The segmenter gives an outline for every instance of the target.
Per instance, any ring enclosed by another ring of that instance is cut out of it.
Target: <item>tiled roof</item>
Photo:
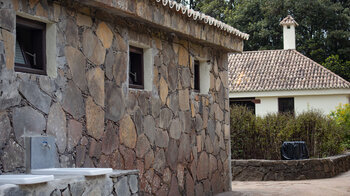
[[[266,91],[289,90],[322,89],[345,88],[350,88],[350,83],[345,80],[324,67],[305,56],[295,50],[268,50],[264,51],[255,51],[232,54],[229,55],[229,84],[230,92]]]
[[[291,15],[289,15],[283,19],[280,23],[280,25],[283,25],[281,26],[286,25],[293,25],[293,24],[297,26],[299,25],[294,19]]]
[[[164,6],[168,6],[171,9],[184,15],[194,20],[201,21],[208,25],[212,25],[217,28],[239,37],[245,40],[249,40],[249,34],[243,33],[229,25],[226,24],[214,18],[189,8],[183,5],[182,4],[172,0],[154,0],[158,3],[160,3]]]

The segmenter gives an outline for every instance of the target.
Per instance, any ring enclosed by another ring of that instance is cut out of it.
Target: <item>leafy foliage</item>
[[[339,55],[332,55],[328,57],[322,65],[328,69],[336,73],[343,78],[348,81],[350,81],[350,61],[345,61],[345,62],[339,58]]]
[[[338,63],[343,67],[349,67],[350,55],[350,1],[342,0],[247,0],[179,0],[188,4],[193,8],[231,25],[232,26],[246,33],[250,34],[250,39],[246,41],[244,50],[252,50],[283,49],[283,31],[279,22],[290,13],[300,25],[296,28],[297,50],[321,64],[329,57],[333,55],[339,55]],[[345,77],[339,69],[333,69],[335,73],[344,77],[349,81],[349,77]]]
[[[254,115],[248,108],[241,106],[231,107],[231,124],[230,122],[231,130],[231,147],[232,157],[246,157],[252,154],[258,154],[260,147],[256,145],[256,148],[249,148],[255,145],[258,139],[256,131],[257,131],[256,125],[257,123]]]
[[[248,159],[252,158],[257,159],[280,159],[280,148],[284,140],[285,141],[305,141],[311,157],[321,157],[339,154],[344,150],[343,146],[341,144],[344,139],[344,129],[336,123],[336,121],[318,111],[309,111],[301,114],[296,117],[289,114],[269,114],[262,118],[256,116],[244,106],[233,106],[231,109],[231,144],[232,158],[237,159]]]
[[[350,149],[350,105],[348,104],[343,104],[345,105],[340,105],[336,108],[337,109],[330,114],[330,115],[337,123],[339,125],[343,127],[345,131],[345,139],[343,143],[344,147],[348,149]]]

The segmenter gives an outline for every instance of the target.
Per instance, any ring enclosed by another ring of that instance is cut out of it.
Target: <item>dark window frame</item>
[[[141,82],[139,82],[143,84],[131,84],[129,78],[129,86],[130,88],[139,89],[144,89],[144,52],[142,48],[138,48],[133,46],[129,46],[129,76],[130,78],[131,64],[131,53],[137,54],[141,55],[141,65],[139,65],[139,68],[142,70],[139,70],[139,73],[141,73]]]
[[[16,30],[18,27],[23,28],[27,28],[31,30],[40,30],[41,32],[41,38],[42,42],[41,51],[41,58],[42,64],[40,69],[36,68],[33,68],[28,61],[28,60],[24,54],[23,48],[21,44],[22,43],[19,43],[23,57],[26,62],[26,64],[16,63],[15,64],[14,68],[16,72],[21,72],[35,74],[43,75],[47,75],[47,71],[46,52],[46,24],[38,21],[28,19],[18,16],[16,16]],[[16,42],[18,41],[17,38],[17,32],[16,35]]]
[[[281,97],[283,98],[278,98],[278,113],[289,113],[294,115],[295,111],[295,104],[294,97]],[[285,105],[286,103],[288,104],[292,104],[292,107],[288,109],[287,107],[289,106]],[[293,102],[291,103],[287,103],[288,101]],[[286,111],[287,110],[289,111]]]
[[[254,97],[244,97],[242,98],[229,98],[229,100],[230,106],[235,105],[245,106],[246,107],[253,112],[254,116],[256,113],[256,104],[260,104],[261,102],[261,100]]]
[[[200,61],[198,60],[194,60],[194,91],[199,92],[200,92]]]

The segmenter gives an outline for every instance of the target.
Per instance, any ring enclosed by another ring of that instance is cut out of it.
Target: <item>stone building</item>
[[[210,194],[230,190],[230,148],[227,56],[228,52],[241,52],[243,48],[243,40],[248,39],[248,35],[216,20],[168,0],[85,0],[81,1],[51,0],[0,0],[0,154],[0,168],[3,173],[18,173],[25,172],[25,155],[24,136],[49,135],[56,137],[59,167],[112,167],[116,169],[138,169],[140,173],[140,188],[145,193],[161,195],[195,195]]]

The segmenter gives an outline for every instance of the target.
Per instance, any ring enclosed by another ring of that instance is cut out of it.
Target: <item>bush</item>
[[[233,106],[231,109],[231,136],[232,158],[237,159],[280,159],[280,148],[284,140],[285,141],[305,141],[306,143],[311,157],[320,157],[329,156],[341,153],[343,150],[341,143],[344,137],[344,129],[338,125],[336,121],[318,111],[311,111],[305,112],[295,117],[290,114],[269,114],[263,117],[255,117],[255,115],[244,106]]]
[[[254,145],[257,139],[255,115],[244,106],[238,106],[231,109],[231,120],[230,125],[232,130],[236,130],[233,132],[231,131],[231,141],[232,157],[245,157],[251,154],[256,154],[256,148],[249,148]]]
[[[335,111],[331,112],[330,117],[335,120],[337,124],[343,127],[344,131],[344,139],[342,144],[344,148],[349,149],[350,151],[350,105],[348,104],[343,104],[345,105],[340,105],[337,107]]]
[[[282,142],[288,140],[288,139],[292,133],[291,126],[285,126],[291,123],[290,122],[291,115],[283,114],[269,114],[262,118],[258,117],[256,118],[258,126],[256,127],[259,138],[258,142],[261,143],[262,155],[258,156],[258,158],[269,159],[280,159],[280,149]]]

